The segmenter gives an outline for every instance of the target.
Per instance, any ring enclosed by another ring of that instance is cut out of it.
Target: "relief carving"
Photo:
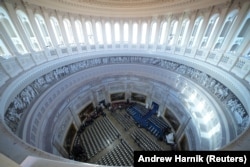
[[[29,105],[31,105],[34,99],[39,96],[42,92],[55,83],[61,79],[81,70],[92,67],[101,65],[110,64],[121,64],[126,63],[137,64],[145,64],[163,68],[180,74],[184,77],[186,77],[192,80],[201,86],[209,92],[217,97],[222,103],[226,103],[234,118],[236,119],[239,126],[239,131],[241,131],[247,127],[248,114],[242,105],[234,94],[225,86],[214,78],[203,72],[188,66],[167,60],[157,58],[153,58],[138,56],[117,56],[113,57],[108,57],[96,58],[85,60],[67,65],[60,67],[34,80],[31,84],[26,86],[15,98],[8,108],[5,114],[5,120],[7,124],[14,133],[18,126],[18,124],[23,114]],[[234,95],[234,100],[227,100]],[[138,89],[142,89],[144,87],[138,87]]]

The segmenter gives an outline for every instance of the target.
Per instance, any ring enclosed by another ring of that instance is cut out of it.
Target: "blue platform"
[[[130,114],[138,125],[139,126],[144,128],[150,131],[154,136],[158,138],[162,138],[169,127],[169,126],[165,121],[160,118],[156,116],[156,114],[159,108],[159,105],[153,102],[152,104],[152,108],[151,109],[147,109],[143,106],[139,104],[135,104],[127,108],[127,112]]]

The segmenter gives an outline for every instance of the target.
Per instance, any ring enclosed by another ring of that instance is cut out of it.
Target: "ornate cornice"
[[[25,3],[27,3],[49,8],[65,12],[75,13],[79,14],[96,16],[113,17],[136,17],[155,16],[168,14],[173,13],[178,13],[181,11],[191,11],[206,8],[211,6],[215,6],[223,4],[227,4],[231,1],[227,0],[220,1],[212,0],[131,0],[125,1],[105,0],[56,0],[53,1],[49,0],[24,0]]]

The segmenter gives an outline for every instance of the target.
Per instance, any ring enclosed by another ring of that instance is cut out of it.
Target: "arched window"
[[[239,47],[243,42],[246,38],[246,37],[250,31],[250,11],[249,11],[243,22],[240,27],[238,32],[236,33],[237,35],[234,39],[232,45],[231,43],[230,52],[234,53],[237,52],[237,51]]]
[[[86,30],[89,44],[92,45],[94,45],[94,39],[93,32],[92,23],[89,21],[88,20],[85,24],[86,26]]]
[[[168,45],[172,45],[173,44],[177,29],[178,23],[178,21],[174,20],[171,22],[170,28],[170,32],[168,36],[168,43],[167,41]]]
[[[217,23],[219,19],[219,15],[218,14],[214,14],[210,19],[207,27],[205,31],[205,35],[203,36],[202,41],[200,47],[200,48],[204,48],[208,45],[207,44],[211,38],[209,37],[211,37],[213,33]]]
[[[240,45],[240,42],[239,41],[235,41],[237,42],[233,45],[232,46],[230,50],[230,52],[236,52],[236,51]]]
[[[96,31],[97,39],[99,44],[103,44],[103,36],[101,24],[100,22],[96,22]]]
[[[238,12],[238,10],[233,10],[235,11],[230,12],[225,20],[225,21],[222,27],[220,34],[217,38],[216,42],[214,46],[214,49],[218,49],[216,50],[220,49],[223,44],[224,41],[234,22],[237,16]]]
[[[78,20],[76,20],[75,23],[76,30],[79,43],[84,43],[84,37],[82,25],[80,21]]]
[[[54,34],[55,34],[56,40],[58,45],[64,45],[64,42],[60,27],[58,22],[56,18],[54,17],[50,17],[50,20]]]
[[[112,44],[112,39],[111,30],[111,26],[109,22],[108,22],[104,24],[106,25],[105,26],[106,36],[107,44]]]
[[[64,19],[63,22],[67,37],[69,45],[70,44],[76,43],[75,42],[74,37],[71,24],[69,20],[68,19]]]
[[[44,42],[47,47],[51,47],[53,46],[51,40],[50,36],[48,32],[47,27],[44,20],[42,16],[38,14],[35,14],[35,20],[41,35]]]
[[[0,22],[4,29],[7,33],[9,37],[10,37],[18,52],[22,54],[27,53],[27,51],[15,28],[13,25],[13,24],[6,11],[1,7],[0,8]]]
[[[193,44],[195,44],[201,28],[203,21],[203,19],[200,15],[200,17],[198,17],[195,21],[192,32],[191,31],[191,35],[188,43],[188,47],[191,47],[195,45]]]
[[[155,21],[152,25],[151,33],[150,44],[154,44],[155,40],[156,32],[157,23]]]
[[[115,23],[114,26],[115,34],[114,32],[115,36],[115,42],[120,42],[120,27],[119,23]]]
[[[20,10],[17,10],[16,13],[18,17],[19,21],[21,24],[24,30],[27,37],[28,38],[33,50],[37,51],[41,50],[41,48],[35,35],[28,18],[26,14]]]
[[[138,33],[138,24],[137,23],[133,23],[132,37],[132,44],[136,44],[137,43]]]
[[[123,36],[124,34],[123,38],[124,42],[128,42],[129,36],[129,32],[128,23],[124,23],[124,32]]]
[[[182,22],[180,34],[178,40],[177,44],[181,46],[183,45],[185,38],[186,37],[189,24],[190,20],[189,22],[189,19],[186,19]]]
[[[142,25],[141,39],[141,44],[145,44],[146,43],[147,31],[147,23],[144,22]]]
[[[165,20],[164,23],[162,25],[160,36],[160,45],[163,45],[165,41],[167,30],[166,32],[167,28],[167,23]]]
[[[4,42],[1,38],[1,35],[0,38],[0,57],[6,58],[10,57],[11,54],[10,53]]]

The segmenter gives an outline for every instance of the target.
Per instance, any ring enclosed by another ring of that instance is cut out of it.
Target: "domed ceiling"
[[[25,3],[30,4],[42,6],[46,8],[50,8],[58,10],[72,13],[88,15],[92,16],[113,17],[139,17],[165,15],[173,13],[177,13],[181,11],[187,12],[192,10],[205,8],[220,4],[230,4],[231,0],[219,0],[221,1],[215,0],[34,0],[24,0]]]

